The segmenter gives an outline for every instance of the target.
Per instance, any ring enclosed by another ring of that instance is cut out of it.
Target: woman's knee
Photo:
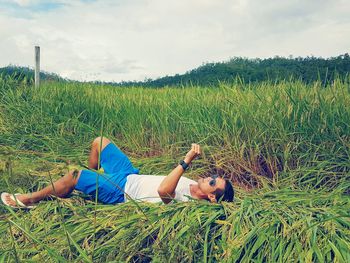
[[[99,149],[103,150],[110,142],[111,141],[108,138],[104,137],[99,136],[101,137],[96,137],[93,142],[92,144],[94,148],[95,146],[99,151]]]

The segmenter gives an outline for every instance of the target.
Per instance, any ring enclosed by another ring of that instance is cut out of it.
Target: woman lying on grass
[[[162,201],[166,204],[170,202],[174,199],[181,201],[188,201],[190,197],[196,199],[204,199],[212,202],[225,201],[232,202],[234,197],[234,191],[230,181],[216,176],[201,178],[196,182],[192,180],[182,176],[184,172],[195,157],[199,156],[201,152],[199,144],[192,144],[192,148],[186,155],[184,160],[167,176],[144,175],[139,175],[139,170],[134,167],[128,158],[116,145],[106,138],[97,137],[93,142],[90,154],[88,167],[94,170],[98,170],[98,164],[99,152],[101,148],[100,162],[105,173],[101,174],[90,170],[71,171],[57,181],[41,190],[33,193],[25,194],[17,194],[1,193],[1,199],[4,204],[16,208],[32,208],[32,205],[51,195],[61,197],[66,197],[75,189],[83,192],[94,197],[97,193],[99,201],[106,204],[113,204],[125,202],[129,198],[136,200],[152,202],[158,202]],[[95,188],[98,181],[98,189]]]

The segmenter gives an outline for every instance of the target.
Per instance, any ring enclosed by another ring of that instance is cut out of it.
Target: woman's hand
[[[190,164],[193,159],[194,159],[201,154],[201,152],[200,145],[193,143],[192,146],[191,150],[186,154],[184,161],[188,164]]]

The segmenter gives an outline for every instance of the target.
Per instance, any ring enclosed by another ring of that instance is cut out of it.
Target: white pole
[[[40,48],[39,46],[35,46],[35,87],[38,88],[40,84]]]

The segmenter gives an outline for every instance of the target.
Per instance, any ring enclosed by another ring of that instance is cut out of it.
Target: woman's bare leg
[[[61,197],[65,197],[71,193],[74,189],[77,183],[80,176],[81,171],[79,171],[78,176],[74,176],[74,171],[70,171],[70,172],[55,182],[51,186],[51,184],[43,189],[39,191],[27,194],[16,195],[16,198],[24,204],[27,205],[31,204],[36,203],[47,197],[51,195]],[[100,148],[101,148],[101,152],[110,142],[110,139],[98,137],[94,139],[92,144],[91,151],[89,157],[89,162],[88,167],[92,169],[98,170],[98,164]],[[16,205],[16,202],[11,199],[9,195],[5,197],[6,202],[14,206]]]
[[[100,150],[101,147],[101,152],[110,142],[111,141],[107,138],[103,137],[101,141],[101,137],[96,137],[92,143],[91,150],[89,157],[89,162],[88,167],[91,169],[97,170],[100,168],[98,167],[99,161],[98,163]]]
[[[74,171],[71,171],[61,178],[52,184],[49,185],[43,189],[39,191],[27,194],[16,195],[16,198],[24,204],[27,205],[31,204],[36,203],[47,197],[51,196],[51,195],[59,197],[65,197],[71,193],[74,189],[77,183],[81,173],[81,169],[76,177]],[[17,201],[12,200],[9,195],[5,197],[7,202],[11,205],[15,206]]]

